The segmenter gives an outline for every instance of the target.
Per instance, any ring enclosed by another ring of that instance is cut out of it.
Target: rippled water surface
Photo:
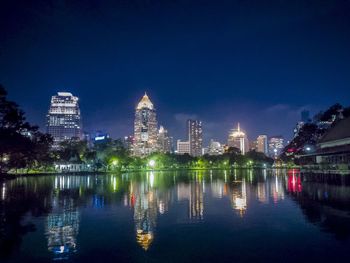
[[[0,262],[44,262],[53,261],[84,262],[287,262],[330,262],[347,261],[350,257],[350,187],[341,180],[326,183],[319,180],[315,182],[300,176],[296,170],[281,171],[263,170],[236,170],[226,171],[149,172],[115,175],[43,176],[20,178],[2,183],[0,187]]]

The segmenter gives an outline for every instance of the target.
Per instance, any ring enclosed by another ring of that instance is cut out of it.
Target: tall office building
[[[263,154],[268,155],[268,144],[267,135],[259,135],[257,138],[257,151],[260,152],[265,153]]]
[[[172,139],[173,138],[169,137],[168,132],[163,126],[160,126],[158,133],[158,143],[159,151],[163,153],[171,153],[172,151]]]
[[[240,128],[239,122],[236,130],[236,128],[235,128],[230,131],[228,138],[228,147],[233,147],[238,148],[241,152],[241,154],[245,154],[247,151],[248,153],[249,145],[247,137],[247,136]]]
[[[258,141],[256,140],[249,140],[249,151],[257,151],[258,145]]]
[[[197,120],[188,120],[187,123],[188,135],[188,139],[190,146],[190,155],[193,156],[201,156],[202,154],[202,140],[203,142],[202,135],[202,122]]]
[[[146,93],[142,98],[138,104],[136,108],[134,126],[134,155],[138,156],[142,156],[147,155],[153,152],[157,151],[158,142],[157,139],[157,133],[158,135],[157,126],[156,111],[153,104],[150,100]]]
[[[269,153],[270,157],[275,158],[275,159],[279,156],[282,151],[284,147],[284,138],[281,136],[274,136],[269,138]]]
[[[78,97],[72,95],[72,93],[66,92],[57,92],[59,93],[51,97],[51,103],[47,117],[47,131],[53,138],[54,142],[53,147],[58,148],[60,143],[66,140],[73,138],[81,139],[82,135],[82,123],[80,110],[78,101]]]

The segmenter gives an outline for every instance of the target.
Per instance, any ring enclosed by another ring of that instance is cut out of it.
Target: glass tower
[[[82,133],[82,126],[81,115],[78,101],[78,97],[74,96],[68,92],[58,92],[58,94],[51,97],[51,103],[47,117],[47,133],[53,136],[54,142],[53,147],[58,148],[60,143],[66,140],[73,138],[81,139]]]

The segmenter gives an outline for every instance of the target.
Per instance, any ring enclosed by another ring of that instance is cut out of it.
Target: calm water
[[[305,180],[295,171],[267,171],[237,170],[229,171],[151,172],[136,174],[81,176],[50,176],[21,178],[3,183],[0,188],[0,262],[45,262],[58,260],[72,262],[291,262],[336,262],[350,259],[350,187],[340,183],[316,183]]]

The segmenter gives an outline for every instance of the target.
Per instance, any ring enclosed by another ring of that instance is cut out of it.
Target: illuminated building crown
[[[138,104],[136,109],[139,110],[143,108],[154,109],[153,103],[150,100],[146,93],[145,94],[142,98]]]

